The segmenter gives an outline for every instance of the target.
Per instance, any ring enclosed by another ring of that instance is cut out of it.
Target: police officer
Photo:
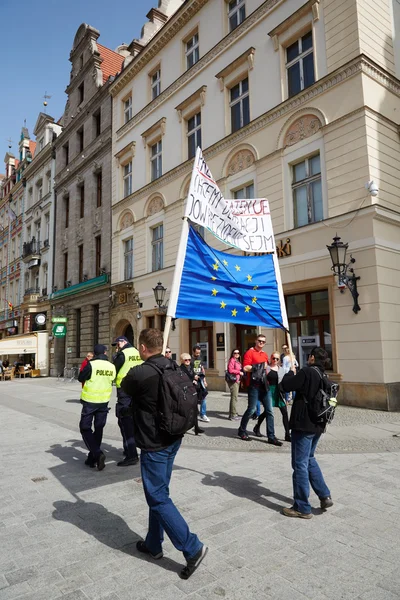
[[[121,461],[117,463],[117,466],[123,467],[137,464],[139,460],[134,437],[133,422],[132,414],[128,410],[131,404],[131,398],[121,387],[121,382],[130,369],[142,363],[138,350],[131,345],[126,337],[121,336],[116,338],[112,345],[117,347],[118,351],[114,359],[114,363],[117,374],[116,380],[117,394],[116,415],[122,436],[125,458]]]
[[[116,377],[116,370],[114,366],[107,358],[107,347],[98,343],[94,348],[94,358],[88,362],[79,374],[78,379],[83,385],[81,396],[82,409],[80,423],[80,431],[83,439],[89,451],[85,464],[93,468],[96,466],[99,471],[103,470],[105,466],[105,456],[100,447],[102,440],[103,430],[107,420],[108,409],[108,405],[112,392],[112,383]],[[94,432],[91,428],[94,419]]]

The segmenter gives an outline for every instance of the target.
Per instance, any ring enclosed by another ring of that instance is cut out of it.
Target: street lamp
[[[158,282],[157,286],[153,289],[155,300],[156,303],[160,312],[166,312],[167,308],[164,304],[164,300],[167,289],[160,283],[162,282]]]
[[[348,264],[346,261],[346,255],[348,247],[348,243],[342,243],[341,238],[336,235],[333,239],[333,243],[327,246],[332,263],[331,269],[338,278],[338,285],[342,293],[344,292],[343,287],[347,287],[349,289],[354,301],[353,306],[353,312],[357,314],[361,309],[358,303],[358,298],[359,294],[357,290],[357,281],[361,278],[355,276],[352,266],[356,261],[351,254]]]

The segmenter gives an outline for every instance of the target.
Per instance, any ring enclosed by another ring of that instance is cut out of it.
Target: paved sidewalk
[[[138,555],[134,543],[146,533],[147,511],[138,468],[117,469],[121,446],[116,423],[111,411],[105,435],[106,469],[100,473],[84,466],[85,451],[78,432],[79,386],[50,380],[24,381],[1,382],[0,493],[0,599],[47,600],[113,600],[226,599],[323,600],[330,599],[391,600],[400,597],[399,545],[400,527],[400,439],[392,436],[400,431],[400,415],[342,408],[326,437],[319,460],[336,504],[322,515],[315,497],[313,519],[306,521],[282,517],[279,510],[291,502],[291,476],[289,446],[273,450],[262,441],[246,444],[235,437],[236,424],[226,420],[227,396],[210,393],[209,412],[212,419],[204,436],[187,435],[175,463],[171,494],[192,528],[211,549],[203,564],[188,582],[177,577],[184,560],[167,539],[164,545],[165,558],[155,562]]]

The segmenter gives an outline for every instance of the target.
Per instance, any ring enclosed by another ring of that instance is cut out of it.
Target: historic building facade
[[[400,211],[399,140],[400,55],[397,49],[400,27],[400,4],[391,0],[313,0],[221,1],[189,0],[169,8],[166,1],[149,13],[153,36],[132,41],[123,71],[110,88],[113,99],[112,289],[111,334],[132,333],[135,338],[142,326],[163,325],[164,314],[155,307],[153,289],[160,281],[169,295],[178,246],[181,220],[196,146],[200,145],[213,174],[225,196],[240,198],[263,197],[269,198],[294,351],[303,365],[312,346],[320,343],[332,357],[333,377],[341,381],[344,402],[386,409],[400,408],[400,387],[398,371],[400,327],[399,222]],[[257,331],[241,324],[231,325],[196,320],[195,301],[192,321],[178,320],[168,342],[176,354],[189,350],[194,342],[201,342],[207,355],[209,379],[222,390],[225,366],[233,345],[245,351]],[[333,276],[327,247],[337,233],[348,245],[355,262],[361,311],[354,313],[351,293]],[[284,339],[282,331],[267,331],[269,350],[280,347]],[[221,247],[211,235],[206,240]]]
[[[109,282],[111,249],[110,244],[111,194],[111,100],[109,89],[112,79],[121,69],[125,52],[123,46],[119,50],[122,54],[113,51],[97,43],[100,32],[84,23],[78,28],[70,55],[72,65],[70,81],[66,90],[68,98],[62,120],[62,132],[55,142],[56,156],[55,189],[56,194],[54,282],[50,298],[54,314],[68,319],[66,336],[53,339],[51,374],[60,373],[64,367],[80,363],[84,355],[97,343],[109,343],[109,323],[110,293]]]

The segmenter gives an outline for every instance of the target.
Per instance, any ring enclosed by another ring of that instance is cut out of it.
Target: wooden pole
[[[163,347],[162,354],[165,355],[165,352],[167,345],[169,335],[171,326],[172,318],[171,316],[167,316],[166,319],[164,328],[163,339]]]

